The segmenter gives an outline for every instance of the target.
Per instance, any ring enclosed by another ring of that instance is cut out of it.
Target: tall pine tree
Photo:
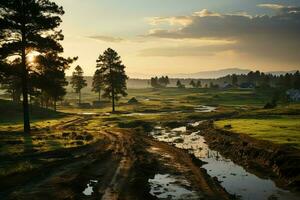
[[[98,68],[95,72],[94,77],[93,75],[92,91],[96,92],[97,94],[98,92],[98,100],[100,103],[101,97],[101,92],[104,87],[104,84],[102,74],[100,70]]]
[[[84,73],[81,67],[79,65],[75,68],[75,72],[74,70],[71,80],[71,84],[76,93],[78,93],[79,97],[79,104],[81,104],[81,90],[85,87],[87,86],[86,80],[84,79],[83,74]]]
[[[63,35],[57,29],[61,22],[60,16],[64,14],[63,8],[58,6],[53,2],[49,0],[0,0],[0,28],[1,32],[0,39],[1,50],[0,51],[1,59],[7,59],[17,57],[19,58],[22,70],[19,75],[22,80],[23,111],[24,117],[24,133],[30,133],[29,105],[28,104],[28,77],[31,72],[30,64],[27,58],[33,52],[38,52],[42,54],[50,51],[63,52],[63,48],[58,42],[63,39]]]
[[[127,90],[126,82],[128,78],[126,74],[125,73],[125,67],[122,63],[121,59],[117,52],[110,48],[109,48],[101,55],[100,55],[97,61],[97,68],[99,68],[101,74],[102,74],[104,86],[104,92],[103,96],[106,97],[110,98],[112,102],[112,112],[115,112],[115,101],[119,100],[122,96],[127,96],[126,90]]]

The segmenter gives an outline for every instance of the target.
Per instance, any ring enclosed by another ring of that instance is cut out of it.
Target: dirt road
[[[163,193],[158,191],[161,186],[151,184],[149,180],[154,180],[157,175],[166,175],[179,178],[182,183],[176,183],[186,191],[191,191],[190,194],[195,199],[229,199],[229,195],[220,187],[218,183],[211,179],[201,167],[201,163],[196,161],[186,152],[162,142],[155,141],[144,133],[140,131],[129,129],[121,129],[116,127],[109,129],[105,129],[100,126],[91,126],[90,124],[98,116],[79,116],[78,118],[53,126],[56,131],[75,130],[79,127],[99,138],[91,144],[78,147],[61,149],[42,153],[36,153],[31,156],[23,157],[24,160],[29,159],[33,162],[39,162],[44,159],[51,160],[51,162],[45,162],[38,168],[22,174],[14,174],[7,177],[1,181],[0,190],[1,199],[100,199],[107,200],[126,199],[130,200],[135,199],[156,199]],[[16,157],[9,160],[17,159],[21,159]],[[167,198],[171,199],[171,195]]]

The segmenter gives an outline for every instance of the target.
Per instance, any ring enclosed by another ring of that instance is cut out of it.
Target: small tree
[[[98,68],[95,72],[93,77],[92,90],[93,91],[97,93],[98,93],[98,101],[102,100],[101,99],[101,92],[104,87],[104,84],[103,77],[100,70]]]
[[[202,86],[202,84],[200,80],[198,80],[196,84],[196,88],[201,88]]]
[[[64,71],[70,67],[70,64],[77,60],[77,57],[71,58],[64,58],[60,56],[54,52],[49,52],[45,55],[41,54],[36,57],[36,69],[34,75],[33,85],[37,88],[41,90],[40,101],[43,106],[46,101],[46,107],[50,102],[53,106],[53,109],[56,110],[57,101],[63,100],[63,98],[66,94],[66,90],[65,88],[68,84],[65,75]]]
[[[158,78],[159,77],[153,77],[155,78],[152,77],[150,81],[151,86],[154,88],[155,88],[159,87]]]
[[[185,88],[185,85],[182,84],[180,80],[178,80],[176,84],[177,87],[180,88]]]
[[[194,81],[195,80],[191,80],[190,84],[188,84],[194,88],[196,87],[196,85]]]
[[[294,75],[293,86],[294,89],[300,89],[300,72],[298,71],[296,71]]]
[[[6,63],[6,67],[4,63],[3,62],[3,66],[0,66],[0,71],[2,68],[3,72],[3,76],[2,79],[0,83],[1,85],[1,89],[5,90],[5,91],[11,98],[13,102],[18,103],[21,101],[22,87],[22,79],[18,75],[18,71],[22,70],[21,69],[21,65],[20,67],[19,61],[14,61],[9,63]]]
[[[165,84],[166,86],[170,84],[170,81],[168,76],[165,76]]]
[[[127,96],[126,90],[127,90],[126,82],[128,78],[126,74],[125,73],[125,65],[123,65],[120,57],[117,52],[110,48],[109,48],[101,55],[100,55],[97,61],[97,69],[98,67],[103,78],[104,90],[104,92],[103,97],[107,97],[111,99],[112,101],[112,112],[115,112],[115,101],[119,100],[122,96]]]
[[[81,104],[81,90],[85,87],[87,86],[86,80],[84,79],[83,74],[84,73],[81,67],[79,65],[75,68],[75,72],[74,70],[71,80],[71,84],[76,93],[78,93],[79,97],[79,104]]]
[[[158,81],[159,87],[167,87],[168,83],[169,85],[170,83],[168,76],[163,76],[159,78]]]
[[[233,74],[232,77],[232,84],[233,86],[237,86],[238,84],[238,78],[236,74]]]

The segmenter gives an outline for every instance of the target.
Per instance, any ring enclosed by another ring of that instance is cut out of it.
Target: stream
[[[188,150],[188,152],[206,163],[202,167],[206,169],[208,174],[212,177],[216,177],[220,183],[230,194],[235,195],[240,199],[249,200],[266,200],[271,199],[294,200],[299,199],[299,196],[286,190],[277,187],[273,181],[269,179],[263,179],[247,171],[241,166],[236,164],[229,159],[222,157],[218,151],[211,150],[207,144],[203,136],[200,135],[201,131],[195,132],[188,132],[185,126],[172,129],[165,128],[157,126],[150,134],[157,140],[169,143],[179,148]],[[198,126],[201,122],[189,123],[188,126]],[[176,197],[171,199],[177,199]]]

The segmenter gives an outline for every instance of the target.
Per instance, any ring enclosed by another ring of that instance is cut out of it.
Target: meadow
[[[215,122],[216,128],[223,129],[227,125],[231,125],[230,131],[235,133],[246,134],[256,138],[270,141],[281,144],[288,144],[296,147],[300,146],[299,126],[300,112],[300,104],[280,102],[277,108],[273,109],[263,109],[264,104],[270,100],[270,95],[267,93],[257,92],[252,89],[236,89],[222,90],[203,88],[199,89],[189,88],[184,89],[172,88],[153,89],[151,88],[145,88],[141,89],[129,89],[127,97],[120,100],[117,104],[117,113],[106,117],[126,121],[134,120],[135,118],[148,121],[154,120],[163,121],[186,120],[226,118]],[[101,107],[80,108],[76,105],[77,99],[77,95],[70,90],[67,95],[65,101],[71,104],[68,106],[58,105],[58,113],[48,109],[43,109],[33,106],[32,112],[33,128],[39,128],[46,127],[58,121],[72,117],[70,114],[84,114],[93,113],[102,115],[111,111],[110,102],[103,98]],[[15,105],[8,101],[1,100],[1,104],[0,108],[1,130],[6,130],[11,129],[21,131],[22,125],[22,114],[20,105]],[[97,100],[97,94],[90,92],[87,90],[82,94],[83,102],[92,104],[92,101]],[[194,111],[201,105],[217,107],[216,111],[205,113]],[[127,103],[133,97],[137,99],[138,103]]]
[[[270,95],[262,93],[249,89],[238,89],[222,90],[202,88],[198,89],[188,88],[184,89],[172,88],[163,88],[159,89],[145,88],[143,89],[128,89],[128,96],[117,102],[117,112],[111,114],[111,103],[106,99],[102,99],[99,107],[92,106],[92,102],[97,100],[97,95],[86,90],[82,95],[84,103],[90,103],[90,108],[81,108],[76,105],[78,95],[69,90],[64,102],[58,104],[58,111],[31,106],[32,132],[29,136],[22,133],[22,107],[7,100],[1,100],[0,109],[0,157],[2,161],[0,165],[0,178],[6,181],[1,186],[3,190],[10,191],[14,186],[19,187],[30,180],[30,176],[37,176],[37,179],[43,180],[40,174],[45,168],[52,171],[63,170],[57,166],[64,166],[76,162],[68,167],[71,171],[65,173],[73,177],[74,170],[79,170],[83,163],[95,163],[92,158],[99,154],[99,163],[103,162],[102,153],[110,154],[111,150],[104,145],[112,143],[117,146],[112,148],[122,152],[110,157],[114,159],[108,162],[111,166],[116,156],[132,150],[126,149],[123,143],[131,143],[126,138],[133,137],[137,144],[141,145],[143,140],[148,140],[145,136],[158,126],[164,127],[175,128],[196,122],[209,120],[214,122],[214,129],[219,130],[225,130],[233,135],[238,134],[250,136],[258,140],[265,140],[280,145],[285,145],[300,149],[300,124],[300,104],[292,104],[284,102],[279,102],[278,107],[273,109],[263,109],[266,102],[270,101]],[[148,154],[137,151],[136,157]],[[74,194],[81,195],[80,190],[76,189]],[[120,139],[113,139],[117,135],[121,134]],[[129,102],[134,97],[138,102]],[[81,182],[75,181],[71,184],[80,184]],[[136,148],[134,143],[130,148]],[[172,148],[168,145],[163,148]],[[40,192],[44,189],[35,189]],[[93,156],[88,156],[91,151]],[[14,177],[7,180],[6,177]],[[106,172],[113,168],[109,167]],[[156,167],[151,169],[160,170]],[[56,190],[64,189],[60,187]],[[85,160],[82,164],[81,160]],[[143,174],[142,170],[138,170]]]

